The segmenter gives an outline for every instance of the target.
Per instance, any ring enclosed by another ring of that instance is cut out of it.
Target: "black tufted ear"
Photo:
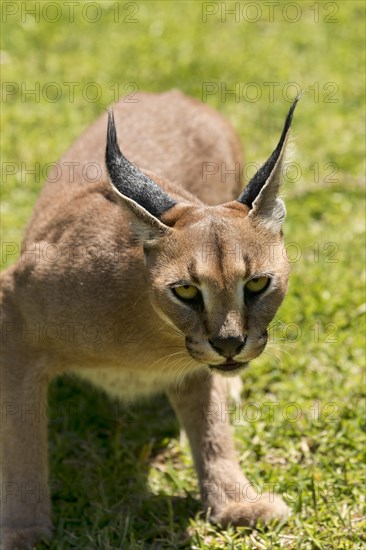
[[[122,153],[118,144],[113,113],[110,109],[108,112],[108,122],[106,152],[105,157],[107,170],[112,184],[126,204],[137,214],[149,221],[156,227],[166,227],[159,221],[159,217],[167,210],[173,207],[176,203],[159,185],[143,173],[130,162],[126,158]]]
[[[253,177],[237,200],[251,209],[250,216],[257,216],[271,225],[280,226],[285,216],[285,207],[283,201],[277,198],[277,194],[281,183],[281,174],[285,149],[293,115],[296,105],[302,94],[299,94],[294,101],[287,115],[282,133],[279,142],[277,146],[269,158],[261,167]]]

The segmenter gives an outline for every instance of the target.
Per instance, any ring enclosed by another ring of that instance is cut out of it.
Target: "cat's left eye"
[[[253,278],[245,284],[245,289],[249,290],[252,293],[257,294],[264,291],[268,286],[270,281],[270,277],[255,277],[257,278]]]

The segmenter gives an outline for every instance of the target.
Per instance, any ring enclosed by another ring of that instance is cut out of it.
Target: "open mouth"
[[[229,372],[241,369],[242,368],[248,364],[247,362],[238,362],[232,359],[227,359],[225,362],[218,365],[210,365],[210,368],[222,371],[223,372]]]

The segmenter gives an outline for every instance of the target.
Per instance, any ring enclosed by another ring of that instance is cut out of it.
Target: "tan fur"
[[[222,116],[208,107],[176,91],[158,95],[140,94],[136,104],[120,102],[113,106],[121,149],[126,157],[158,183],[178,203],[155,221],[133,201],[120,196],[109,183],[104,164],[107,117],[104,113],[75,143],[60,161],[62,176],[55,182],[55,172],[51,173],[36,206],[24,240],[23,253],[18,262],[2,274],[3,349],[1,391],[3,417],[1,439],[2,483],[12,494],[2,501],[2,549],[29,548],[40,539],[51,535],[50,504],[46,497],[21,499],[21,486],[47,487],[47,459],[46,418],[28,415],[25,422],[21,418],[21,406],[45,406],[48,381],[61,373],[75,372],[117,395],[128,399],[160,391],[166,391],[189,437],[204,503],[211,511],[212,519],[222,524],[253,525],[258,519],[285,518],[288,510],[281,500],[265,494],[256,502],[234,501],[230,489],[234,483],[248,484],[238,465],[229,425],[214,414],[207,414],[209,402],[221,406],[226,400],[226,379],[208,371],[207,365],[220,365],[224,358],[208,343],[211,338],[247,337],[247,343],[235,359],[244,363],[259,355],[266,344],[266,329],[287,291],[288,267],[280,230],[251,213],[248,207],[233,200],[240,194],[241,147],[235,132]],[[205,299],[205,311],[192,311],[173,297],[168,285],[182,279],[195,282]],[[252,306],[243,304],[244,286],[247,280],[258,273],[271,273],[274,285]],[[92,161],[100,167],[101,177],[95,182],[88,181],[82,169]],[[214,163],[221,168],[205,182],[203,175],[204,163]],[[70,162],[78,163],[70,182]],[[87,330],[94,330],[97,336],[93,341]],[[227,498],[222,497],[222,487],[227,487]],[[225,175],[222,170],[235,171]]]

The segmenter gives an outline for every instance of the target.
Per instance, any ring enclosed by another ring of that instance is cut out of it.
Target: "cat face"
[[[173,196],[164,191],[170,186],[141,172],[126,159],[119,149],[113,116],[110,112],[107,136],[106,163],[111,184],[121,204],[131,212],[133,231],[143,244],[151,302],[162,319],[179,331],[189,354],[197,362],[226,373],[235,373],[263,351],[267,340],[267,328],[285,295],[288,278],[288,263],[283,245],[281,228],[285,215],[285,204],[278,197],[287,138],[294,110],[299,98],[296,99],[290,109],[277,147],[251,180],[237,200],[218,206],[205,206],[193,197],[190,204],[176,189]]]
[[[182,334],[188,352],[195,361],[208,365],[221,372],[234,373],[262,352],[267,342],[267,327],[274,316],[286,293],[289,270],[288,262],[280,231],[275,233],[263,225],[253,223],[245,206],[234,202],[220,207],[187,207],[175,222],[173,233],[145,245],[145,258],[149,282],[151,302],[159,315]],[[172,223],[172,210],[163,220]]]

